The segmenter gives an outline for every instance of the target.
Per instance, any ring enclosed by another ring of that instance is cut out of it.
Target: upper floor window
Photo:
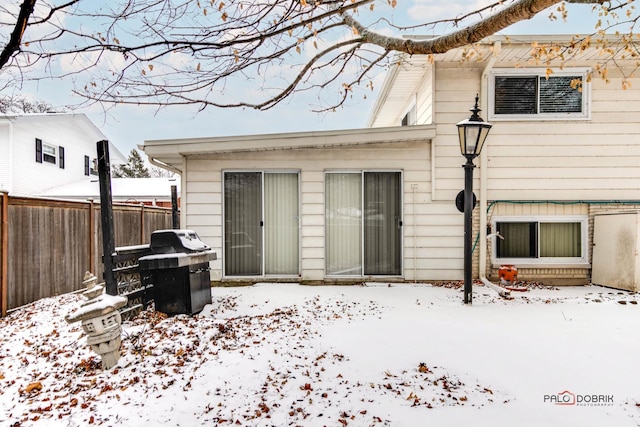
[[[415,125],[417,121],[416,112],[416,107],[414,104],[407,112],[403,118],[401,122],[401,126],[411,126]]]
[[[90,157],[85,155],[84,158],[84,174],[87,176],[94,175],[98,175],[97,159],[96,158],[90,159]]]
[[[46,162],[54,164],[58,163],[57,162],[57,147],[44,143],[43,144],[42,149],[43,161]]]
[[[522,120],[585,119],[589,118],[589,86],[587,82],[588,69],[578,69],[557,71],[547,76],[547,69],[534,70],[522,69],[515,70],[495,70],[490,78],[491,98],[489,115],[491,120]]]
[[[64,147],[60,146],[56,146],[45,142],[38,138],[35,139],[36,151],[36,162],[41,163],[45,162],[57,165],[62,169],[66,168],[65,167],[65,154]]]

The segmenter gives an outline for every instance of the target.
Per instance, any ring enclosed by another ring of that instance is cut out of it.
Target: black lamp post
[[[472,115],[467,119],[457,123],[461,152],[467,161],[463,166],[465,173],[464,204],[464,304],[472,304],[472,221],[473,199],[473,170],[475,166],[472,160],[480,154],[487,136],[492,126],[490,123],[484,121],[478,114],[480,110],[478,106],[479,96],[475,97],[475,106],[471,109]]]

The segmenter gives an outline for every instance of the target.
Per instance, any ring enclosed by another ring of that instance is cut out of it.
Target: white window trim
[[[495,114],[494,110],[495,102],[495,77],[526,76],[534,76],[543,77],[547,75],[547,68],[492,69],[489,76],[489,80],[488,84],[489,88],[488,116],[490,121],[547,121],[570,120],[591,120],[591,83],[587,81],[591,69],[587,67],[577,67],[559,70],[554,68],[551,76],[555,77],[564,76],[573,76],[578,75],[582,76],[582,107],[583,111],[580,113],[548,113],[526,114]]]
[[[555,267],[589,267],[588,254],[588,216],[584,215],[566,216],[550,216],[543,215],[539,216],[496,216],[491,219],[492,230],[497,230],[497,223],[504,222],[531,222],[546,223],[579,222],[581,225],[581,257],[551,257],[529,258],[498,258],[497,251],[497,244],[493,240],[491,260],[494,266],[509,264],[524,267],[533,267],[537,268],[546,266]],[[493,237],[493,239],[498,239],[498,237]]]
[[[42,141],[42,159],[43,163],[45,163],[53,165],[58,165],[59,147],[53,144],[48,143],[44,141]],[[53,149],[54,154],[53,155],[46,153],[45,152],[45,147],[49,147],[49,148]],[[45,155],[52,156],[54,160],[53,162],[49,161],[45,159]]]

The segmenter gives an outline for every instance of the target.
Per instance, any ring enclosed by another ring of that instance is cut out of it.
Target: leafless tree
[[[37,100],[31,100],[23,96],[17,96],[8,95],[4,96],[0,96],[0,113],[4,114],[27,113],[50,113],[63,112],[65,108],[57,108],[43,101]]]
[[[176,174],[172,172],[155,166],[150,167],[150,173],[152,177],[159,178],[172,178]]]
[[[603,17],[593,33],[562,47],[564,57],[586,41],[597,45],[599,34],[619,28],[634,53],[633,34],[638,17],[632,0],[499,0],[461,15],[408,27],[399,25],[391,19],[397,0],[116,0],[105,2],[86,0],[24,0],[22,4],[0,5],[0,84],[6,87],[21,81],[64,77],[73,79],[76,92],[89,102],[162,106],[194,104],[202,108],[209,106],[269,109],[295,93],[312,91],[323,102],[319,109],[332,109],[342,105],[357,91],[372,88],[373,75],[398,60],[396,53],[432,55],[475,43],[520,21],[528,19],[543,11],[549,11],[551,19],[562,19],[566,14],[565,3],[582,4]],[[435,38],[410,38],[402,35],[418,32],[438,34]],[[229,84],[232,79],[242,79],[245,85]]]

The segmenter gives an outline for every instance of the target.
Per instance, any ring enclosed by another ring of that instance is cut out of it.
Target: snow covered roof
[[[171,200],[171,186],[176,185],[178,190],[178,196],[180,193],[180,180],[177,176],[170,178],[111,178],[112,199],[120,201],[144,201],[157,199],[166,200]],[[99,199],[100,193],[99,183],[97,177],[88,177],[86,179],[61,186],[51,188],[43,191],[37,196],[76,200]]]

